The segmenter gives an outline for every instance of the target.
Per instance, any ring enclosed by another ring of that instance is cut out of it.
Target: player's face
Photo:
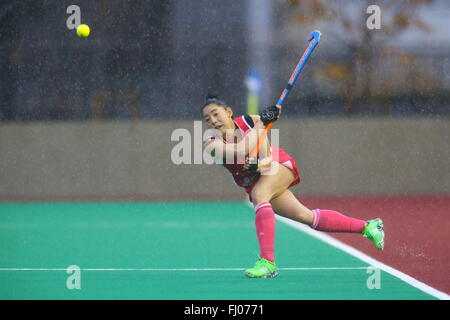
[[[224,108],[220,106],[214,104],[210,104],[203,109],[203,120],[207,123],[209,128],[212,128],[220,130],[223,132],[228,129],[233,129],[234,127],[232,116],[232,112],[231,108]]]

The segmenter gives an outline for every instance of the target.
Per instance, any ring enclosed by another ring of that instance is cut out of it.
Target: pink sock
[[[260,248],[260,257],[274,262],[274,249],[275,227],[275,215],[271,205],[269,202],[262,202],[254,207],[255,213],[255,219],[256,231],[259,244]]]
[[[312,210],[314,214],[314,218],[312,228],[320,231],[333,232],[362,233],[364,229],[366,222],[362,220],[348,217],[336,211],[330,210],[316,209]]]

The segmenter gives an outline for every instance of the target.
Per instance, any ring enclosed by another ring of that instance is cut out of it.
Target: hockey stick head
[[[311,32],[307,40],[308,41],[310,41],[314,39],[317,43],[319,41],[321,36],[321,32],[319,30],[315,30]]]

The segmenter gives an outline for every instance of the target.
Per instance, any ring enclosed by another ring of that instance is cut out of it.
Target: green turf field
[[[434,298],[391,275],[382,271],[380,275],[381,289],[368,289],[367,284],[369,276],[366,263],[326,243],[277,220],[276,247],[277,264],[281,268],[279,277],[271,279],[249,279],[243,276],[243,269],[253,266],[257,259],[258,247],[254,229],[253,212],[246,204],[237,202],[173,202],[169,203],[141,202],[102,202],[94,203],[0,203],[0,299],[228,299],[264,299],[430,299]],[[69,276],[65,269],[73,264],[81,268],[79,282],[82,288],[69,290],[66,283]]]

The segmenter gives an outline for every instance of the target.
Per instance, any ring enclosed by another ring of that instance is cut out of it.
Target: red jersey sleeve
[[[241,131],[244,135],[248,133],[254,126],[254,124],[253,120],[250,115],[245,115],[238,117],[233,119],[233,120],[236,125]]]

